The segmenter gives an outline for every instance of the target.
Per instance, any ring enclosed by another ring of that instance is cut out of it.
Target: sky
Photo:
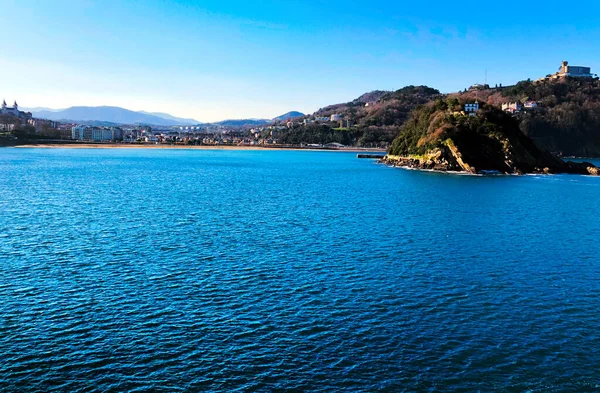
[[[2,45],[0,51],[0,99],[19,102],[20,106],[58,108],[108,105],[196,119],[203,122],[247,118],[272,118],[292,110],[311,113],[327,105],[349,101],[371,90],[395,90],[407,85],[427,85],[445,92],[461,90],[475,83],[487,83],[509,85],[527,78],[535,79],[556,71],[564,59],[575,65],[591,66],[594,73],[600,73],[600,2],[587,2],[577,5],[562,1],[520,2],[393,1],[287,0],[268,1],[114,0],[0,0]]]

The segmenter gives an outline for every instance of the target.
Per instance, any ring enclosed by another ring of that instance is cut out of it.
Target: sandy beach
[[[81,143],[74,143],[54,144],[38,144],[16,145],[15,148],[55,148],[90,149],[177,149],[200,150],[294,150],[298,151],[302,150],[315,151],[340,152],[354,152],[358,153],[371,152],[379,152],[384,153],[385,149],[376,149],[348,148],[336,149],[316,148],[284,147],[280,146],[274,147],[246,146],[236,146],[226,145],[228,146],[218,145],[214,146],[208,145],[181,145],[123,144]]]

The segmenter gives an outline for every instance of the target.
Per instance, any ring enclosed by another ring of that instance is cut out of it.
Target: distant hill
[[[256,126],[266,125],[270,123],[270,120],[266,119],[235,119],[231,120],[226,120],[218,122],[212,123],[212,124],[221,126],[232,127]]]
[[[324,144],[336,142],[348,145],[354,145],[370,147],[385,147],[395,138],[412,110],[440,96],[440,91],[426,86],[408,86],[395,91],[373,91],[365,94],[350,102],[332,105],[323,108],[306,118],[311,119],[318,117],[328,117],[334,114],[340,114],[344,120],[349,120],[352,125],[349,130],[334,123],[322,124],[296,124],[291,129],[280,131],[277,138],[283,143],[296,144],[305,143]]]
[[[133,111],[118,107],[108,106],[93,107],[83,106],[78,106],[65,109],[35,108],[21,108],[31,112],[34,117],[58,121],[67,121],[85,124],[142,124],[163,126],[182,125],[198,125],[203,123],[195,119],[189,118],[179,118],[166,113],[157,112]],[[210,124],[232,127],[257,126],[265,125],[275,121],[283,121],[292,118],[305,116],[302,112],[292,111],[272,119],[234,119],[211,123]]]
[[[42,107],[28,108],[23,107],[19,107],[20,110],[28,112],[32,112],[32,113],[44,111],[55,112],[61,111],[64,109],[55,109]]]
[[[306,116],[303,113],[295,111],[291,111],[289,112],[284,114],[280,116],[276,117],[272,119],[273,122],[282,121],[284,121],[293,118]]]
[[[203,123],[199,121],[191,118],[181,118],[170,115],[166,113],[157,112],[153,112],[139,111],[139,113],[155,116],[168,120],[171,120],[177,122],[177,124],[181,124],[198,125]]]
[[[105,106],[95,107],[78,106],[60,110],[50,110],[32,111],[34,117],[58,121],[88,122],[90,121],[107,122],[121,124],[141,124],[165,126],[197,124],[197,122],[190,122],[191,119],[180,119],[167,114],[167,118],[159,116],[158,114],[151,114],[133,111],[118,107]]]
[[[302,117],[305,116],[302,112],[292,111],[272,119],[233,119],[212,123],[213,124],[222,126],[233,127],[261,126],[269,124],[274,122],[278,122],[285,121],[292,118]]]

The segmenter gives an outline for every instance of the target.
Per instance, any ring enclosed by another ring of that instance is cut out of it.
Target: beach
[[[252,146],[220,145],[175,145],[153,144],[127,144],[113,143],[109,144],[99,143],[67,143],[63,144],[57,143],[49,144],[27,144],[13,146],[17,148],[58,148],[81,149],[177,149],[200,150],[292,150],[326,151],[331,152],[385,152],[385,149],[369,148],[360,148],[352,147],[336,149],[309,147],[292,147],[276,146],[272,147]]]

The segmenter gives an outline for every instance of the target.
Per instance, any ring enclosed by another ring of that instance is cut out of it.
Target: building
[[[545,80],[560,79],[568,77],[575,78],[594,78],[598,76],[591,73],[591,68],[582,66],[573,66],[569,65],[568,61],[563,61],[561,65],[556,73],[547,75],[545,78],[538,79],[536,82],[544,81]]]
[[[72,139],[76,140],[95,141],[99,142],[102,141],[115,141],[123,139],[123,135],[122,130],[118,127],[112,127],[108,128],[102,127],[76,126],[72,128]]]
[[[340,120],[339,121],[339,127],[342,128],[349,128],[353,127],[354,124],[351,120],[347,119],[342,119]]]
[[[479,110],[479,102],[477,101],[474,103],[468,103],[464,105],[464,112],[470,115],[471,116],[475,116],[475,115]]]
[[[329,117],[315,117],[315,121],[318,122],[322,122],[320,123],[327,122],[328,122],[332,119]]]
[[[53,130],[58,130],[59,123],[51,120],[31,118],[27,120],[27,124],[35,128],[37,134],[45,134]]]
[[[342,120],[342,115],[340,114],[333,114],[332,116],[331,114],[330,121],[333,122],[337,122],[341,120]]]
[[[519,102],[509,102],[507,103],[503,103],[502,106],[502,110],[509,113],[517,113],[523,110],[523,105]]]
[[[15,100],[13,107],[8,107],[5,100],[4,99],[0,110],[0,115],[6,116],[10,116],[18,118],[23,120],[26,121],[32,118],[32,114],[29,112],[20,111],[18,108],[18,104]]]
[[[556,78],[566,77],[583,78],[592,78],[595,76],[591,72],[591,68],[589,67],[577,66],[573,66],[569,65],[568,61],[563,61],[558,71],[554,76]]]
[[[468,90],[471,91],[485,90],[490,88],[489,84],[477,84],[477,83],[471,86],[470,86]]]
[[[523,105],[524,108],[527,109],[531,109],[529,110],[535,109],[539,106],[538,105],[536,101],[526,101]]]

